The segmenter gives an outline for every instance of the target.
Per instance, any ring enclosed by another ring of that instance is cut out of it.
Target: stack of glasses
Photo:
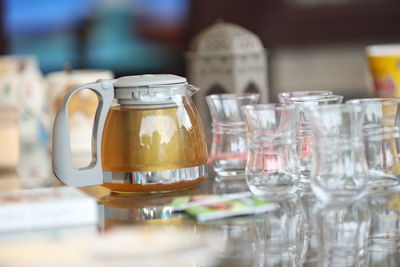
[[[243,129],[247,134],[247,144],[239,146],[234,144],[224,146],[234,148],[242,147],[241,155],[246,157],[247,161],[241,165],[249,189],[253,194],[270,201],[281,203],[287,202],[300,203],[303,218],[296,220],[299,224],[288,239],[298,241],[295,247],[289,246],[291,251],[297,255],[299,262],[318,260],[322,266],[368,266],[368,248],[394,250],[400,238],[400,234],[396,232],[389,235],[387,227],[395,227],[384,223],[386,213],[371,213],[370,209],[389,194],[400,190],[400,128],[400,99],[390,98],[360,99],[348,101],[342,105],[343,96],[334,95],[331,91],[304,91],[279,94],[280,104],[256,104],[256,97],[249,106],[237,100],[232,104],[224,105],[229,110],[235,109],[234,123],[242,127],[232,126],[229,137],[239,133],[243,139]],[[212,156],[216,173],[228,178],[227,172],[222,168],[221,159],[217,157],[218,141],[223,139],[219,134],[226,134],[217,127],[221,125],[217,118],[223,117],[225,121],[229,121],[228,111],[223,111],[224,104],[221,99],[232,99],[235,95],[214,95],[207,98],[213,119],[214,133]],[[224,164],[230,167],[229,159],[238,159],[234,155],[230,156],[224,153]],[[237,174],[242,173],[237,168]]]

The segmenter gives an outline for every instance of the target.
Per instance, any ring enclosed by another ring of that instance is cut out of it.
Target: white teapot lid
[[[132,108],[150,108],[163,107],[176,106],[176,97],[185,95],[188,84],[186,78],[169,74],[147,74],[143,75],[126,76],[119,78],[114,82],[115,96],[120,104]]]
[[[155,85],[165,85],[178,84],[187,83],[187,82],[186,78],[175,75],[169,74],[146,74],[142,75],[138,75],[128,76],[118,78],[114,84],[114,87],[139,87],[147,86],[152,87]]]

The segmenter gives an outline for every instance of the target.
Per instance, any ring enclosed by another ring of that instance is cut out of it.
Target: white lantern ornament
[[[201,114],[208,114],[207,107],[204,99],[206,95],[225,93],[237,93],[256,92],[260,94],[260,98],[263,103],[268,102],[267,57],[267,53],[261,41],[255,34],[244,28],[238,25],[219,21],[210,27],[199,33],[193,40],[191,44],[190,50],[187,54],[188,64],[188,74],[190,82],[201,88],[195,99],[198,108]],[[204,122],[209,125],[209,118]]]

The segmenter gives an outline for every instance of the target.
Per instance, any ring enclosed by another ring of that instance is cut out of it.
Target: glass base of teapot
[[[191,189],[208,177],[207,163],[203,165],[187,168],[169,170],[155,171],[131,172],[103,172],[105,179],[104,186],[117,193],[133,194],[154,193],[163,193]]]

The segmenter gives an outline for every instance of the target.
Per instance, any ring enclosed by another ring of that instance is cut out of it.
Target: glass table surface
[[[297,266],[321,266],[319,246],[321,232],[318,226],[321,221],[314,218],[321,217],[327,222],[331,218],[351,227],[351,231],[343,228],[342,237],[351,243],[352,239],[361,239],[360,233],[366,240],[364,252],[368,261],[362,261],[355,255],[355,261],[345,262],[334,262],[329,266],[400,266],[400,192],[391,192],[367,196],[358,203],[353,203],[342,209],[335,207],[331,208],[323,207],[318,208],[315,198],[311,192],[300,191],[290,199],[278,203],[279,209],[263,214],[222,219],[201,223],[184,213],[174,213],[168,205],[174,197],[203,194],[223,194],[247,191],[247,186],[245,180],[236,180],[221,182],[216,180],[212,172],[208,179],[195,188],[190,190],[160,194],[146,195],[142,194],[134,195],[116,194],[101,186],[84,187],[80,189],[98,200],[99,222],[94,231],[98,233],[106,232],[121,226],[136,228],[185,230],[199,235],[214,235],[214,240],[216,261],[211,264],[200,264],[193,260],[182,266]],[[9,191],[18,188],[18,177],[7,174],[0,174],[0,191]],[[24,240],[29,238],[29,233],[19,234],[18,239]],[[354,238],[350,234],[355,225],[358,235]],[[361,228],[356,225],[368,222],[367,228]],[[8,236],[0,234],[0,239],[7,240]],[[338,253],[337,257],[348,257],[348,255]],[[339,245],[338,252],[342,251]]]

